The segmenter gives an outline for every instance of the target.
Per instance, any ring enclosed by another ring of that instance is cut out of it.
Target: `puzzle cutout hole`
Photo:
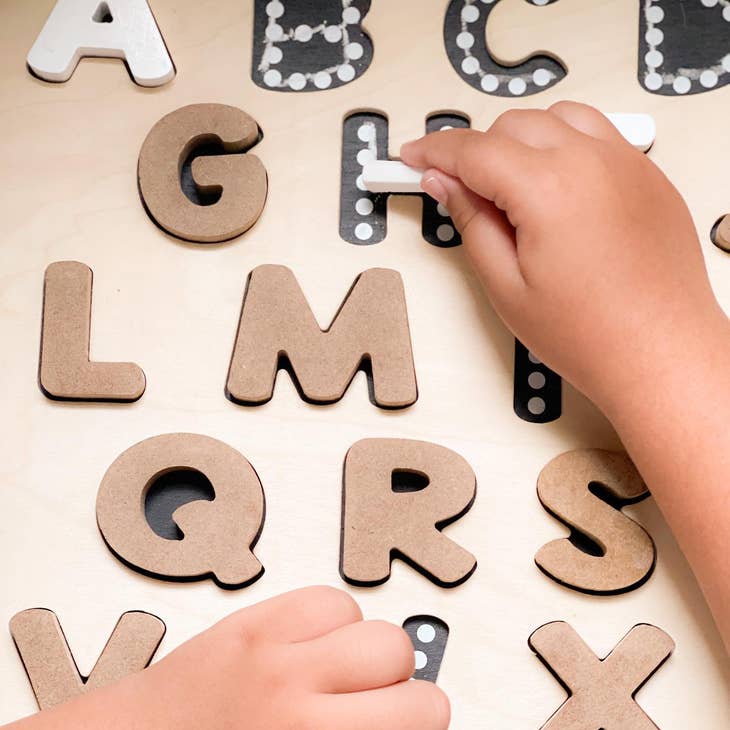
[[[145,495],[144,509],[146,519],[151,529],[160,537],[171,540],[183,540],[183,533],[174,521],[172,516],[177,509],[183,505],[198,500],[212,501],[215,497],[215,491],[209,479],[200,471],[182,468],[168,471],[156,477],[152,482]]]
[[[192,165],[194,160],[199,157],[225,155],[225,151],[222,144],[218,141],[211,141],[194,148],[183,162],[180,173],[180,184],[185,195],[192,203],[202,206],[208,206],[213,205],[219,201],[222,195],[223,187],[219,185],[215,186],[202,187],[197,184],[192,173]]]
[[[114,19],[109,7],[106,2],[101,2],[92,16],[92,20],[97,23],[111,23]]]
[[[396,469],[392,471],[391,480],[391,484],[393,492],[400,493],[409,493],[421,491],[428,487],[430,483],[429,477],[425,474],[418,471],[407,469]]]
[[[192,166],[195,159],[199,157],[226,155],[232,154],[226,151],[219,139],[214,137],[193,147],[183,162],[180,173],[180,185],[185,195],[192,203],[202,206],[208,206],[216,204],[221,198],[224,189],[221,185],[204,187],[197,184],[192,173]],[[259,126],[258,136],[255,142],[249,149],[256,146],[263,138],[263,132]],[[247,154],[247,151],[233,154]]]
[[[605,557],[607,551],[600,544],[585,533],[572,527],[568,538],[571,544],[580,551],[590,556],[600,558]]]
[[[404,622],[403,627],[413,643],[415,666],[414,679],[436,682],[441,666],[449,636],[449,628],[447,624],[436,616],[413,616]]]
[[[710,231],[710,238],[713,244],[718,248],[726,252],[730,252],[730,216],[724,215],[718,218],[713,225]]]
[[[571,527],[569,539],[572,545],[588,555],[601,558],[606,556],[606,551],[605,547],[585,533]],[[595,496],[619,512],[625,507],[635,503],[644,499],[646,495],[643,494],[639,499],[633,500],[627,500],[618,498],[603,484],[597,481],[593,481],[588,484],[588,490]]]

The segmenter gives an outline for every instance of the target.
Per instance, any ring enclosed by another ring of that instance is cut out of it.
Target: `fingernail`
[[[425,173],[421,181],[421,187],[424,192],[443,205],[447,205],[448,194],[443,184],[436,175],[427,173]]]

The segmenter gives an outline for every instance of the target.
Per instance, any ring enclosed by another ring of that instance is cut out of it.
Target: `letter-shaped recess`
[[[635,625],[631,630],[604,659],[599,659],[569,624],[557,620],[542,626],[529,637],[528,644],[532,650],[568,691],[569,697],[543,726],[542,730],[657,730],[656,726],[634,700],[634,695],[667,659],[675,648],[674,641],[663,630],[648,624]]]
[[[203,435],[176,433],[149,438],[129,448],[114,461],[104,476],[98,492],[96,510],[99,529],[109,548],[122,562],[147,575],[169,580],[193,580],[211,577],[222,588],[240,588],[257,580],[265,570],[252,551],[261,533],[265,511],[264,491],[257,475],[250,463],[240,453],[221,441]],[[145,516],[145,497],[157,479],[167,473],[186,469],[203,473],[212,486],[215,494],[213,501],[197,500],[178,507],[171,516],[184,536],[181,540],[163,538],[152,529]]]
[[[365,164],[374,160],[386,160],[388,155],[388,120],[382,114],[359,111],[346,116],[343,124],[340,202],[340,237],[347,242],[358,245],[371,245],[383,241],[387,234],[387,201],[390,193],[372,193],[367,190],[363,177],[363,168]],[[422,236],[427,242],[435,246],[448,247],[460,245],[461,238],[453,225],[447,209],[425,194],[420,194],[423,201]],[[426,121],[426,133],[453,128],[468,128],[471,124],[466,116],[455,113],[442,113],[429,116]]]
[[[640,501],[650,495],[647,488],[627,454],[596,449],[568,451],[554,459],[540,472],[537,485],[538,497],[546,510],[571,529],[572,537],[558,539],[544,545],[535,556],[535,562],[549,577],[567,586],[586,593],[610,594],[628,591],[638,587],[650,577],[656,561],[656,550],[653,540],[643,528],[620,511],[622,506]],[[589,544],[588,550],[577,547],[576,543],[585,542],[586,536]]]
[[[726,252],[730,252],[730,215],[724,215],[713,225],[710,236],[714,245]]]
[[[347,453],[344,466],[340,572],[345,581],[353,585],[372,586],[386,582],[390,578],[392,560],[399,557],[441,587],[453,587],[466,581],[477,567],[475,556],[441,533],[442,529],[468,512],[476,496],[476,478],[469,464],[457,453],[433,443],[399,439],[365,439],[354,444]]]
[[[342,398],[356,372],[363,368],[371,370],[372,401],[381,408],[402,408],[412,405],[418,397],[403,284],[398,272],[386,269],[369,269],[356,279],[329,328],[323,331],[319,326],[292,271],[282,266],[264,265],[252,270],[248,280],[226,386],[227,395],[235,402],[252,405],[265,403],[272,398],[278,369],[286,366],[305,400],[317,404],[331,403]]]
[[[82,57],[111,57],[125,60],[133,81],[142,86],[153,87],[163,85],[174,77],[175,69],[157,24],[146,0],[58,0],[27,57],[28,65],[35,75],[47,81],[64,82],[70,78]]]
[[[238,236],[253,226],[263,210],[267,193],[267,173],[259,158],[251,154],[243,154],[259,141],[259,129],[256,120],[238,108],[221,104],[204,103],[185,106],[166,115],[153,126],[141,147],[138,164],[138,180],[141,197],[148,212],[155,222],[168,233],[188,241],[207,243],[224,241]],[[190,191],[184,190],[181,176],[190,160],[192,176]],[[215,199],[199,204],[203,196]]]
[[[706,0],[690,3],[673,0],[640,0],[638,75],[639,83],[651,93],[662,95],[681,95],[702,93],[727,85],[730,81],[730,43],[727,30],[730,19],[730,7],[726,1]]]
[[[304,3],[296,0],[255,0],[254,5],[252,79],[257,85],[270,90],[286,92],[302,92],[322,90],[342,86],[362,76],[369,67],[373,57],[373,44],[360,23],[370,8],[371,0],[308,0]]]
[[[125,612],[120,618],[89,676],[84,678],[79,671],[55,613],[47,609],[34,608],[17,613],[10,621],[10,631],[34,692],[39,708],[43,710],[51,708],[77,696],[114,682],[132,673],[140,671],[149,665],[166,631],[165,623],[154,615],[140,611]]]
[[[415,658],[415,670],[413,678],[436,683],[447,645],[449,634],[449,627],[445,622],[434,616],[419,615],[408,618],[403,624],[403,628],[409,636],[414,646]]]
[[[61,261],[49,265],[45,273],[41,341],[39,365],[39,384],[42,391],[48,398],[62,400],[110,401],[136,401],[145,392],[146,378],[140,367],[132,363],[92,362],[89,358],[93,273],[83,262]]]
[[[534,423],[545,423],[553,421],[560,417],[562,410],[562,380],[560,376],[545,365],[517,339],[515,339],[513,403],[514,412],[523,420]]]
[[[490,15],[500,2],[485,3],[474,0],[451,0],[446,11],[443,35],[447,55],[454,69],[461,78],[472,87],[490,95],[512,97],[535,94],[557,84],[566,76],[567,71],[560,61],[544,53],[533,55],[514,65],[502,63],[493,57],[487,45],[486,36],[487,23]],[[547,5],[555,0],[529,0],[534,5]]]

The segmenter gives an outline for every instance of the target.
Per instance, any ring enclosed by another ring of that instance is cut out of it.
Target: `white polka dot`
[[[417,650],[414,652],[415,656],[415,666],[416,670],[420,670],[425,668],[428,662],[427,655],[421,651]]]
[[[664,36],[663,32],[657,28],[652,28],[647,31],[645,35],[645,39],[648,44],[652,46],[658,46],[663,42]]]
[[[275,23],[268,26],[265,33],[268,40],[275,42],[280,40],[283,36],[283,29],[281,25]]]
[[[496,90],[499,85],[499,81],[497,77],[491,74],[487,74],[482,77],[480,85],[485,92],[492,92]]]
[[[527,84],[523,79],[519,78],[514,78],[508,83],[508,88],[511,94],[518,96],[523,94],[527,88]]]
[[[339,66],[337,70],[337,75],[340,80],[344,82],[348,82],[354,79],[356,74],[355,69],[352,65],[348,64],[344,64]]]
[[[372,200],[364,197],[357,200],[355,206],[356,212],[361,215],[365,216],[369,215],[373,212],[374,206]]]
[[[664,60],[663,54],[657,50],[652,50],[647,52],[644,59],[647,66],[655,68],[661,66]]]
[[[417,637],[420,642],[425,643],[431,643],[435,638],[436,632],[433,626],[429,624],[421,624],[417,630]]]
[[[445,131],[450,130],[454,128],[452,125],[444,124],[439,129],[439,131]]]
[[[457,35],[456,39],[456,43],[459,48],[464,49],[468,49],[472,47],[475,41],[474,37],[471,33],[467,31],[463,31]]]
[[[362,174],[357,177],[356,182],[356,186],[359,190],[364,191],[366,191],[366,187],[364,181],[363,175]]]
[[[440,241],[445,242],[452,240],[454,237],[455,231],[452,225],[447,224],[443,224],[438,226],[436,233],[437,237]]]
[[[304,74],[297,72],[290,75],[288,82],[289,87],[296,91],[302,90],[306,85],[306,78]]]
[[[355,77],[355,67],[350,65],[349,63],[345,63],[337,67],[337,78],[341,81],[347,82],[352,81]]]
[[[699,79],[701,85],[705,88],[712,88],[716,86],[718,82],[718,77],[716,72],[710,69],[706,69],[708,70],[703,71]]]
[[[359,10],[355,7],[351,7],[345,8],[342,13],[342,19],[344,23],[351,24],[356,24],[360,19],[361,15]]]
[[[534,71],[533,76],[533,81],[536,85],[540,87],[544,87],[548,85],[553,77],[552,73],[546,69],[541,68]]]
[[[528,352],[528,358],[531,363],[536,364],[541,364],[541,362],[532,352]]]
[[[714,7],[718,4],[718,0],[701,0],[702,4],[706,7],[711,8],[709,7]]]
[[[726,21],[730,22],[730,6],[726,6],[723,10],[723,17]]]
[[[661,23],[664,18],[664,12],[662,8],[658,6],[652,6],[648,8],[647,7],[645,15],[647,22],[654,24]]]
[[[266,13],[268,17],[275,18],[279,18],[284,12],[284,7],[282,3],[277,0],[273,0],[267,4],[266,9]]]
[[[545,386],[546,382],[546,377],[543,373],[535,371],[531,373],[528,377],[528,385],[533,389],[540,389]]]
[[[357,135],[358,139],[363,142],[369,142],[375,139],[376,133],[376,129],[374,124],[368,122],[363,124],[358,128]]]
[[[548,0],[531,0],[533,5],[540,6],[544,6],[548,4]]]
[[[473,56],[469,56],[464,58],[461,64],[461,68],[464,73],[471,75],[478,72],[480,66],[479,62],[477,58]]]
[[[357,156],[357,161],[362,167],[366,164],[375,160],[375,154],[371,149],[365,148],[358,151]]]
[[[673,88],[676,93],[682,95],[687,93],[691,88],[691,81],[688,77],[682,76],[678,76],[673,83]]]
[[[655,72],[653,72],[646,75],[644,81],[646,88],[652,91],[656,91],[660,89],[663,84],[663,80],[661,75]]]
[[[303,24],[296,27],[294,34],[294,37],[297,41],[302,42],[306,42],[310,41],[313,35],[313,31],[310,25]]]
[[[440,216],[445,217],[449,217],[449,212],[447,208],[442,204],[438,203],[437,207],[437,211]]]
[[[274,46],[270,46],[265,50],[264,55],[264,61],[270,64],[277,64],[282,60],[283,56],[283,52],[280,47]]]
[[[527,408],[530,413],[534,415],[539,415],[543,414],[546,408],[546,403],[542,398],[538,397],[534,397],[529,399],[527,404]]]
[[[354,43],[348,43],[345,48],[345,54],[348,59],[352,60],[356,60],[360,59],[363,55],[364,51],[362,45],[358,43],[352,42]]]
[[[371,225],[367,223],[359,223],[355,228],[355,236],[360,240],[368,240],[372,237],[373,233],[373,229]]]
[[[317,88],[321,89],[325,89],[329,87],[332,82],[332,78],[330,74],[326,71],[321,71],[316,73],[314,77],[314,83]]]
[[[726,72],[730,72],[730,54],[727,54],[722,60],[722,64],[723,68]]]
[[[327,41],[331,43],[335,43],[340,41],[342,37],[342,31],[340,27],[336,25],[330,25],[325,28],[324,33],[324,37]]]
[[[267,86],[271,87],[275,87],[280,85],[282,81],[282,74],[278,70],[274,69],[269,69],[264,75],[264,82]]]
[[[461,18],[463,22],[468,23],[476,22],[479,17],[479,9],[474,5],[466,5],[462,10],[461,14]]]

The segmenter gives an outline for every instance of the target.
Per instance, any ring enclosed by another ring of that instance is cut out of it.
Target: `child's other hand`
[[[363,621],[359,607],[349,595],[333,588],[315,587],[292,592],[239,611],[188,642],[151,667],[120,682],[18,723],[17,730],[39,730],[48,728],[154,730],[173,728],[177,730],[380,730],[447,730],[450,713],[448,699],[437,686],[423,681],[408,681],[414,670],[414,650],[406,633],[399,627],[381,621]]]
[[[447,206],[494,307],[510,329],[541,359],[606,409],[616,391],[630,392],[651,376],[658,360],[675,357],[670,345],[679,339],[667,336],[680,327],[686,331],[683,345],[691,349],[707,329],[725,321],[711,291],[692,219],[682,197],[659,169],[640,152],[631,147],[603,114],[585,105],[561,101],[546,111],[514,110],[501,115],[488,131],[454,130],[435,133],[402,147],[403,162],[424,170],[423,190]]]

